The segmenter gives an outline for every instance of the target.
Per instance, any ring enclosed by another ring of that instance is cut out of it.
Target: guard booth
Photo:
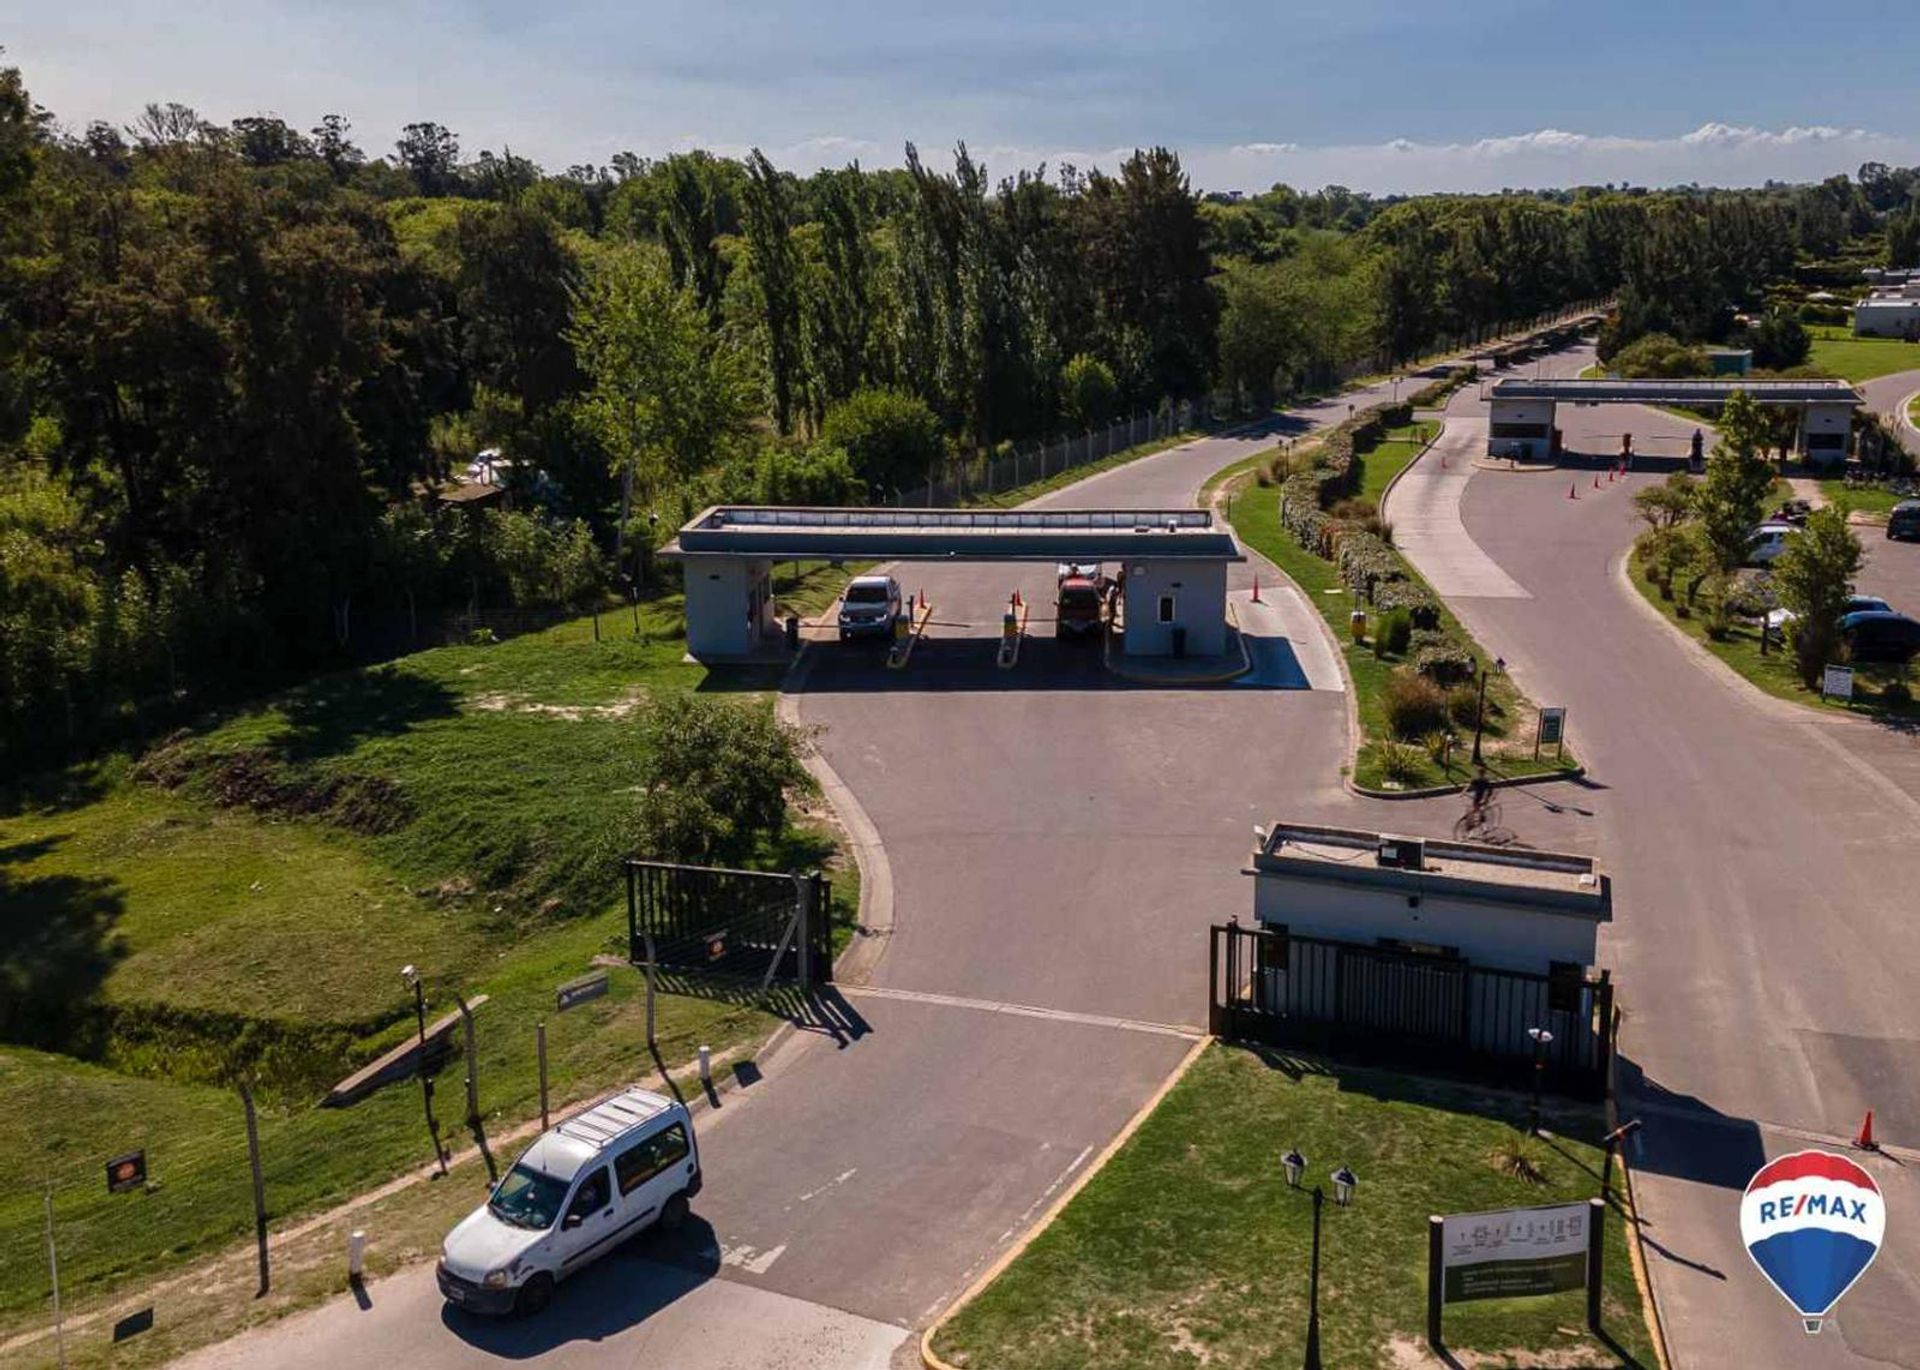
[[[1118,565],[1124,584],[1124,652],[1129,655],[1213,657],[1227,651],[1226,593],[1228,565],[1246,560],[1230,527],[1216,523],[1209,510],[986,510],[714,506],[687,523],[659,555],[683,563],[688,652],[703,661],[750,657],[781,639],[771,592],[771,568],[780,561],[807,561],[846,564],[885,562],[1029,562]]]
[[[1835,465],[1845,461],[1853,411],[1866,403],[1859,390],[1840,380],[1631,380],[1597,379],[1541,380],[1504,379],[1493,384],[1488,392],[1490,407],[1487,455],[1528,461],[1551,456],[1558,405],[1643,404],[1719,409],[1736,393],[1744,392],[1763,405],[1794,408],[1801,414],[1795,449],[1810,465]]]

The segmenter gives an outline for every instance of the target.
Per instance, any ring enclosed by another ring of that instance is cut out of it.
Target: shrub
[[[1354,594],[1373,602],[1377,583],[1401,579],[1405,575],[1397,556],[1378,538],[1351,523],[1340,535],[1337,562],[1342,581]]]
[[[1415,672],[1443,688],[1471,679],[1476,671],[1476,663],[1472,654],[1463,646],[1448,640],[1415,648],[1411,658],[1411,666]]]
[[[1377,744],[1377,751],[1383,776],[1387,779],[1404,785],[1416,782],[1424,776],[1425,769],[1421,749],[1411,745],[1388,741]]]
[[[1893,679],[1883,686],[1880,692],[1881,701],[1888,705],[1904,705],[1910,703],[1912,699],[1911,688],[1905,680]]]
[[[729,701],[690,693],[647,698],[638,710],[637,723],[643,761],[636,777],[631,846],[652,859],[743,864],[762,841],[781,835],[787,818],[786,795],[813,793],[816,784],[800,759],[801,734],[760,704]]]
[[[1375,586],[1373,601],[1376,610],[1386,611],[1405,610],[1413,629],[1431,632],[1438,629],[1440,620],[1440,607],[1438,602],[1425,587],[1410,579],[1395,579]]]
[[[1085,354],[1078,354],[1068,361],[1061,374],[1062,404],[1069,418],[1079,427],[1090,429],[1107,423],[1112,416],[1117,396],[1117,384],[1113,372],[1104,362]]]
[[[1475,725],[1478,713],[1478,690],[1471,684],[1458,684],[1447,690],[1446,703],[1448,716],[1455,725],[1464,728],[1470,728]]]
[[[1445,692],[1431,680],[1417,673],[1401,670],[1394,673],[1382,691],[1381,702],[1387,726],[1396,738],[1417,739],[1445,728],[1447,703]]]
[[[946,453],[939,420],[924,401],[905,392],[881,389],[862,389],[828,410],[822,425],[821,440],[828,446],[844,450],[863,481],[906,487],[925,481]]]
[[[1385,652],[1397,656],[1404,656],[1409,647],[1412,631],[1411,617],[1406,609],[1396,608],[1386,613],[1377,634],[1377,639]]]

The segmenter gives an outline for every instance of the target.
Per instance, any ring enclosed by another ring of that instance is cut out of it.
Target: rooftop
[[[523,1158],[528,1165],[556,1178],[570,1180],[611,1141],[669,1109],[672,1101],[662,1095],[636,1087],[623,1091],[567,1119],[536,1139]]]
[[[1611,881],[1591,857],[1521,848],[1499,847],[1434,838],[1412,838],[1363,830],[1294,823],[1275,823],[1255,854],[1251,874],[1289,875],[1504,903],[1524,903],[1539,911],[1581,915],[1604,921],[1611,918]],[[1389,850],[1404,858],[1403,847],[1411,841],[1423,845],[1418,868],[1387,863]]]
[[[1489,391],[1493,399],[1541,399],[1572,403],[1625,403],[1722,404],[1739,390],[1762,402],[1781,403],[1823,402],[1859,406],[1865,402],[1855,387],[1842,380],[1772,380],[1731,377],[1720,379],[1577,379],[1543,380],[1505,379],[1496,382]]]
[[[1025,560],[1090,563],[1134,557],[1244,561],[1231,529],[1216,522],[1207,510],[1000,510],[714,506],[687,523],[662,552],[667,556],[730,555],[777,559],[846,560]]]

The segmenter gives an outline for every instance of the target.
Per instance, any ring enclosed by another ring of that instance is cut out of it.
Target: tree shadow
[[[127,952],[113,928],[125,910],[124,892],[117,882],[104,877],[62,874],[22,875],[9,869],[38,859],[54,850],[64,838],[50,837],[0,847],[0,1038],[61,1049],[86,1016],[107,976]]]
[[[344,754],[370,738],[404,734],[423,722],[457,715],[459,698],[443,683],[394,666],[336,674],[298,689],[277,704],[288,725],[274,739],[273,748],[289,760],[307,760]]]
[[[112,785],[106,767],[98,762],[84,762],[33,773],[10,776],[0,786],[0,819],[33,814],[54,815],[84,807],[102,798]]]

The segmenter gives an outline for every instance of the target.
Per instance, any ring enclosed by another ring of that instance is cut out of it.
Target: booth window
[[[1159,623],[1166,624],[1172,624],[1175,620],[1175,596],[1171,594],[1164,594],[1159,597],[1157,618]]]

